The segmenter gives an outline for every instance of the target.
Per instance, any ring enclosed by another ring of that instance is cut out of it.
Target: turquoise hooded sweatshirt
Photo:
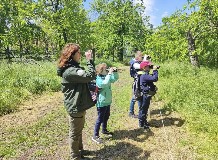
[[[117,72],[113,72],[112,74],[104,75],[98,75],[96,78],[96,84],[100,91],[99,92],[96,105],[98,107],[102,107],[106,106],[111,105],[112,101],[112,96],[111,83],[113,83],[118,80],[119,77]]]

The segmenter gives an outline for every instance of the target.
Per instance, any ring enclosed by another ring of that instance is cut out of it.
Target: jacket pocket
[[[69,115],[73,118],[83,118],[85,116],[85,112],[79,112],[77,113],[73,113]]]
[[[71,115],[72,118],[83,118],[83,116],[78,116],[80,117]]]

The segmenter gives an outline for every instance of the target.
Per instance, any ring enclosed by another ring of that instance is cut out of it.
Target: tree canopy
[[[0,5],[0,55],[5,55],[10,58],[12,54],[19,57],[37,57],[41,55],[45,56],[52,55],[57,55],[65,43],[74,42],[80,44],[83,50],[90,49],[95,50],[97,57],[102,57],[116,61],[123,61],[124,57],[133,55],[133,50],[140,50],[147,54],[151,54],[153,58],[159,61],[163,61],[171,59],[178,59],[182,61],[187,61],[190,57],[199,58],[200,63],[205,65],[218,66],[218,8],[218,1],[206,0],[187,0],[187,4],[181,9],[169,16],[163,18],[160,26],[153,28],[150,22],[150,17],[145,15],[143,12],[146,6],[140,3],[136,4],[131,0],[94,0],[91,6],[91,12],[95,12],[96,17],[89,18],[88,11],[84,8],[82,0],[76,0],[72,1],[64,0],[24,0],[1,0]]]
[[[168,17],[164,17],[162,20],[163,24],[155,29],[145,45],[148,52],[154,56],[157,60],[163,61],[168,59],[172,59],[187,60],[191,56],[199,56],[200,63],[206,65],[218,66],[218,18],[218,1],[204,0],[197,0],[195,1],[188,1],[187,5],[181,10],[176,11],[175,13]],[[192,40],[190,43],[190,37],[191,36]]]

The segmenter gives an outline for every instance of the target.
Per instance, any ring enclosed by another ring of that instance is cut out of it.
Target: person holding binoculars
[[[90,92],[88,88],[88,83],[96,78],[96,74],[95,67],[94,63],[92,59],[92,54],[91,50],[85,52],[87,62],[87,66],[88,70],[86,70],[80,66],[80,62],[82,55],[80,50],[80,46],[77,44],[71,43],[66,44],[61,52],[60,59],[59,59],[57,72],[58,76],[62,77],[61,88],[62,86],[62,92],[64,95],[64,106],[69,115],[69,133],[70,155],[70,160],[79,160],[84,157],[85,151],[83,148],[82,135],[82,131],[84,127],[86,110],[94,106],[95,104],[92,99]]]
[[[94,130],[94,134],[92,138],[93,141],[99,144],[103,142],[99,135],[99,132],[101,124],[102,124],[102,134],[109,135],[107,136],[112,137],[113,135],[113,133],[108,131],[107,127],[107,123],[110,115],[110,106],[112,102],[112,96],[111,83],[113,83],[118,80],[118,73],[116,68],[114,67],[107,69],[107,67],[106,63],[102,63],[96,66],[96,68],[97,77],[96,78],[96,85],[98,88],[97,101],[96,105],[97,107],[98,116],[96,122]]]
[[[150,130],[150,126],[147,120],[147,115],[150,103],[152,96],[156,93],[157,89],[153,82],[157,82],[158,80],[158,68],[159,70],[160,66],[155,66],[150,62],[152,61],[143,61],[140,65],[140,69],[144,72],[140,77],[140,86],[142,94],[141,100],[141,104],[139,108],[139,117],[138,115],[139,122],[139,126],[140,128],[144,128],[146,130]],[[153,70],[153,74],[149,74],[149,73],[152,68]]]

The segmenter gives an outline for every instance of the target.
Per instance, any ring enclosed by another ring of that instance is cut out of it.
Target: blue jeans
[[[110,104],[109,106],[99,107],[97,107],[98,117],[96,121],[94,132],[94,136],[99,136],[99,132],[101,124],[102,124],[102,132],[107,131],[107,124],[110,114]]]
[[[139,126],[143,127],[147,121],[147,115],[151,99],[151,96],[143,95],[142,100],[142,102],[139,108],[139,117],[138,115],[139,121]]]
[[[129,113],[134,114],[134,107],[136,100],[134,100],[133,96],[130,102],[130,109]],[[138,107],[140,107],[141,103],[141,101],[138,101]]]

